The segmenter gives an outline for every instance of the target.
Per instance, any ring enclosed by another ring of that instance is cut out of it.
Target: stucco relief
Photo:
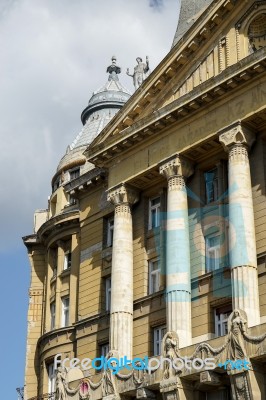
[[[252,132],[241,124],[241,121],[238,121],[238,122],[224,129],[220,132],[219,140],[222,144],[225,150],[225,151],[229,151],[232,146],[237,145],[243,145],[249,148],[251,148],[251,147],[255,140],[255,136],[253,132]]]

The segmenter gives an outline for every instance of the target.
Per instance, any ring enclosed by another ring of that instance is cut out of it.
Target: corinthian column
[[[167,327],[168,331],[174,331],[178,334],[180,347],[190,346],[192,337],[191,328],[191,287],[190,264],[189,228],[188,219],[188,214],[187,195],[185,181],[185,177],[189,177],[193,172],[191,165],[192,164],[176,155],[169,159],[160,166],[160,173],[168,179],[168,185],[166,233],[166,296],[167,318]]]
[[[136,192],[123,184],[108,191],[108,200],[115,205],[114,226],[112,260],[111,289],[111,305],[110,328],[110,349],[117,351],[120,357],[127,356],[131,359],[132,355],[133,319],[133,244],[131,207],[138,199]]]
[[[225,149],[229,154],[228,170],[229,202],[229,257],[231,269],[233,305],[233,309],[242,309],[247,313],[249,326],[253,326],[260,323],[259,299],[257,270],[256,244],[252,192],[248,151],[255,139],[254,134],[244,127],[238,122],[221,133],[219,139]]]

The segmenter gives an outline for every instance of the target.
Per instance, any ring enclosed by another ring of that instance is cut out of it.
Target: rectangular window
[[[61,326],[64,327],[68,326],[69,324],[69,297],[66,297],[62,298],[62,319]]]
[[[155,197],[157,198],[150,199],[149,204],[149,229],[152,229],[160,226],[160,210],[161,206],[160,201],[160,197]]]
[[[54,249],[51,249],[52,253],[52,264],[53,276],[54,278],[57,274],[57,270],[58,254],[58,248]]]
[[[62,269],[67,270],[71,268],[71,252],[67,251],[69,252],[65,252],[64,261],[64,268]]]
[[[209,204],[210,203],[218,200],[218,169],[216,168],[214,169],[213,169],[204,173],[205,185],[206,199],[206,203]]]
[[[55,376],[54,363],[52,362],[47,366],[48,378],[48,394],[51,395],[55,393]],[[48,397],[52,400],[53,400],[56,398],[53,396]]]
[[[215,235],[210,235],[205,238],[205,243],[206,255],[205,253],[206,261],[206,272],[210,272],[220,268],[220,237],[219,235],[213,236]]]
[[[160,285],[160,272],[159,259],[149,260],[149,294],[151,294],[159,291]]]
[[[105,279],[105,295],[106,301],[105,306],[106,311],[110,311],[111,307],[111,277],[109,277]]]
[[[70,181],[71,180],[78,178],[80,175],[80,169],[78,168],[75,169],[70,171],[69,173],[70,177]]]
[[[108,248],[109,247],[113,245],[113,240],[114,224],[114,217],[109,217],[107,221],[107,240],[106,244]]]
[[[109,352],[109,343],[104,343],[106,344],[102,344],[100,347],[100,356],[106,357]]]
[[[226,335],[228,332],[228,319],[230,315],[232,312],[232,306],[233,305],[230,304],[214,309],[215,319],[215,334],[217,337]]]
[[[70,206],[73,205],[77,204],[77,199],[72,196],[73,195],[68,194],[68,203]]]
[[[153,333],[154,349],[154,356],[161,355],[161,343],[164,336],[166,332],[166,326],[164,325],[162,326],[160,326],[153,329]]]
[[[53,186],[53,193],[55,191],[60,187],[61,181],[60,177],[58,177],[54,183]]]
[[[51,323],[50,328],[51,330],[55,329],[55,321],[56,313],[55,302],[52,302],[50,305],[50,313]]]

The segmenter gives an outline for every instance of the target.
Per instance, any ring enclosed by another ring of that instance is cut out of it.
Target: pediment
[[[173,103],[197,91],[201,91],[202,87],[209,81],[215,82],[220,75],[234,66],[241,68],[241,61],[260,48],[265,46],[266,31],[265,33],[266,0],[249,1],[235,0],[214,0],[179,42],[175,46],[132,96],[122,109],[93,142],[87,154],[92,158],[93,153],[105,148],[109,142],[114,143],[116,135],[120,139],[124,132],[128,132],[130,127],[143,125],[153,116]],[[213,101],[210,95],[203,100],[207,103]]]

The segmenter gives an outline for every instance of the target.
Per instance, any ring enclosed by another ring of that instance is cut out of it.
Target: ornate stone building
[[[266,0],[228,0],[200,1],[182,1],[180,18],[172,49],[132,96],[120,85],[115,58],[108,69],[109,77],[107,84],[93,95],[82,115],[83,128],[62,159],[53,178],[49,209],[35,212],[35,233],[24,238],[31,265],[31,278],[25,384],[25,399],[113,399],[215,400],[244,399],[262,400],[266,398],[266,227],[266,72]],[[63,362],[66,358],[83,360],[103,357],[138,357],[137,368],[145,357],[160,359],[161,354],[167,359],[159,366],[154,359],[151,370],[122,368],[116,375],[112,373],[112,364],[100,371],[85,368],[84,362],[79,369],[65,369]],[[172,368],[167,361],[178,359],[184,368]],[[55,371],[54,358],[58,353],[61,366]],[[211,369],[207,364],[210,357],[214,363]]]

